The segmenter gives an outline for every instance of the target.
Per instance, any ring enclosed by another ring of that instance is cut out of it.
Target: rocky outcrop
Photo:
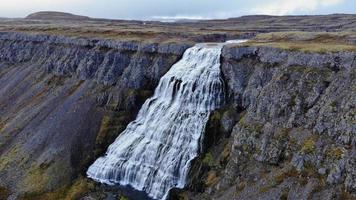
[[[7,188],[12,197],[25,197],[38,199],[38,195],[51,191],[60,189],[58,193],[63,193],[63,188],[69,187],[78,176],[84,175],[89,164],[106,150],[108,146],[134,117],[146,98],[152,95],[153,90],[161,77],[182,55],[189,44],[143,44],[136,42],[75,38],[41,35],[29,35],[17,33],[0,33],[0,140],[0,186]]]
[[[193,170],[200,172],[199,178],[203,178],[203,189],[191,187],[195,191],[200,191],[200,195],[192,195],[191,199],[331,199],[335,198],[344,199],[355,197],[355,173],[356,131],[355,127],[356,105],[355,87],[356,83],[356,53],[352,52],[324,53],[312,53],[282,50],[268,47],[240,47],[228,46],[223,49],[222,68],[230,101],[226,111],[221,110],[219,116],[223,116],[229,113],[230,118],[212,116],[206,133],[214,132],[214,141],[200,158],[201,162]],[[232,121],[236,121],[230,136],[221,131],[221,127]]]
[[[141,43],[133,41],[121,41],[97,39],[72,38],[63,36],[37,35],[33,35],[14,33],[0,33],[0,46],[1,50],[0,55],[0,61],[10,63],[17,63],[28,62],[35,63],[44,70],[60,76],[65,75],[74,76],[82,80],[92,79],[99,83],[106,85],[113,85],[119,82],[130,80],[137,83],[136,87],[139,87],[140,81],[143,82],[144,77],[130,77],[126,71],[135,70],[142,70],[150,66],[152,71],[147,71],[147,77],[152,76],[153,79],[159,79],[159,75],[166,70],[168,66],[176,61],[190,45],[188,44],[182,44],[168,43],[164,44],[152,43]],[[118,80],[124,76],[127,80]],[[130,73],[131,76],[140,73]],[[168,60],[173,57],[168,63],[164,63]],[[133,85],[136,83],[126,83]],[[145,72],[140,74],[145,75]],[[127,67],[131,70],[126,69]]]

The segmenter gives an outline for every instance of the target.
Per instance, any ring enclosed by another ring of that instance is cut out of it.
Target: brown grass
[[[6,125],[6,123],[0,119],[0,132]]]
[[[241,181],[240,183],[236,185],[236,189],[235,194],[237,194],[244,190],[245,186],[246,188],[247,183],[245,181]]]
[[[346,150],[344,148],[340,147],[332,147],[334,148],[327,149],[326,154],[327,157],[334,159],[338,159],[338,160],[344,157],[345,152]]]
[[[6,200],[10,194],[9,189],[8,191],[5,187],[1,187],[0,185],[0,200]]]
[[[262,46],[273,47],[285,50],[295,51],[310,52],[325,53],[330,52],[349,51],[356,52],[356,45],[350,44],[349,40],[356,40],[356,33],[352,32],[339,32],[335,33],[323,32],[275,32],[273,33],[265,33],[257,35],[254,39],[239,45],[248,46]]]
[[[307,32],[295,31],[292,31],[288,32],[278,32],[266,33],[258,34],[255,39],[255,40],[268,42],[269,41],[279,42],[294,41],[310,41],[322,43],[347,43],[348,38],[349,39],[356,39],[356,33],[352,32]]]
[[[208,172],[208,175],[205,182],[205,185],[209,187],[210,186],[214,184],[217,180],[217,172],[213,170],[212,170]]]
[[[34,199],[39,200],[74,200],[82,198],[83,196],[95,188],[95,187],[94,183],[85,178],[81,177],[77,179],[70,185],[59,188],[53,191],[46,193],[38,194],[32,193],[34,194],[27,194],[20,198],[20,199],[25,200],[30,200]]]
[[[272,47],[282,49],[284,50],[299,51],[310,53],[319,53],[336,52],[345,51],[356,52],[356,46],[354,45],[340,44],[321,43],[309,42],[311,43],[303,42],[250,42],[245,44],[247,46],[261,46]]]

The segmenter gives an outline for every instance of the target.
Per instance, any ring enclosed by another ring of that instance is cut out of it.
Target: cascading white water
[[[130,123],[109,148],[105,156],[97,159],[90,167],[87,172],[88,177],[103,183],[112,184],[129,185],[138,190],[146,192],[149,196],[155,199],[166,199],[169,190],[173,188],[184,188],[191,162],[198,154],[203,134],[210,112],[223,104],[224,100],[224,90],[220,70],[220,55],[223,44],[199,44],[187,50],[180,61],[175,64],[161,79],[153,96],[146,101],[140,110],[136,119]]]

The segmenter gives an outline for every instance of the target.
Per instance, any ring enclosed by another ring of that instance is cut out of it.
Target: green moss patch
[[[95,187],[94,183],[85,178],[80,178],[78,179],[77,179],[67,192],[65,200],[77,199],[81,198],[81,197],[89,192],[89,191],[94,189]]]
[[[14,145],[8,152],[4,153],[1,155],[0,164],[0,171],[4,170],[5,168],[17,158],[22,157],[24,157],[24,155],[22,151],[20,150],[20,146],[18,145]]]
[[[314,153],[314,152],[316,148],[316,138],[314,137],[310,137],[304,141],[301,146],[301,153],[305,154],[309,154]]]
[[[27,172],[27,173],[23,181],[22,182],[22,187],[27,188],[27,190],[37,192],[41,192],[46,190],[47,183],[49,182],[49,177],[45,174],[45,170],[38,166],[32,166]]]
[[[211,153],[209,152],[210,153],[206,153],[202,161],[204,165],[209,166],[207,167],[212,167],[216,165],[216,164],[213,157]]]
[[[116,138],[126,127],[130,120],[130,114],[125,112],[113,112],[106,115],[102,118],[101,126],[99,130],[99,132],[96,139],[96,145],[95,154],[98,155],[103,153],[107,148]]]
[[[240,119],[239,124],[240,126],[247,130],[251,132],[255,132],[255,135],[257,132],[257,135],[255,136],[257,136],[262,132],[263,124],[262,124],[258,122],[248,120],[246,115],[245,115]]]
[[[127,197],[121,196],[120,196],[119,200],[129,200]]]

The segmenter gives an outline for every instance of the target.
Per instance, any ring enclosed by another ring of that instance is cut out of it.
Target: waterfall
[[[199,44],[186,50],[181,60],[174,64],[171,68],[161,79],[152,97],[144,103],[137,116],[109,147],[105,156],[97,159],[89,168],[87,172],[88,177],[100,182],[112,185],[116,184],[127,185],[144,192],[153,199],[166,199],[170,188],[184,188],[191,162],[199,153],[204,130],[211,111],[224,104],[224,88],[220,70],[220,55],[223,44]]]

